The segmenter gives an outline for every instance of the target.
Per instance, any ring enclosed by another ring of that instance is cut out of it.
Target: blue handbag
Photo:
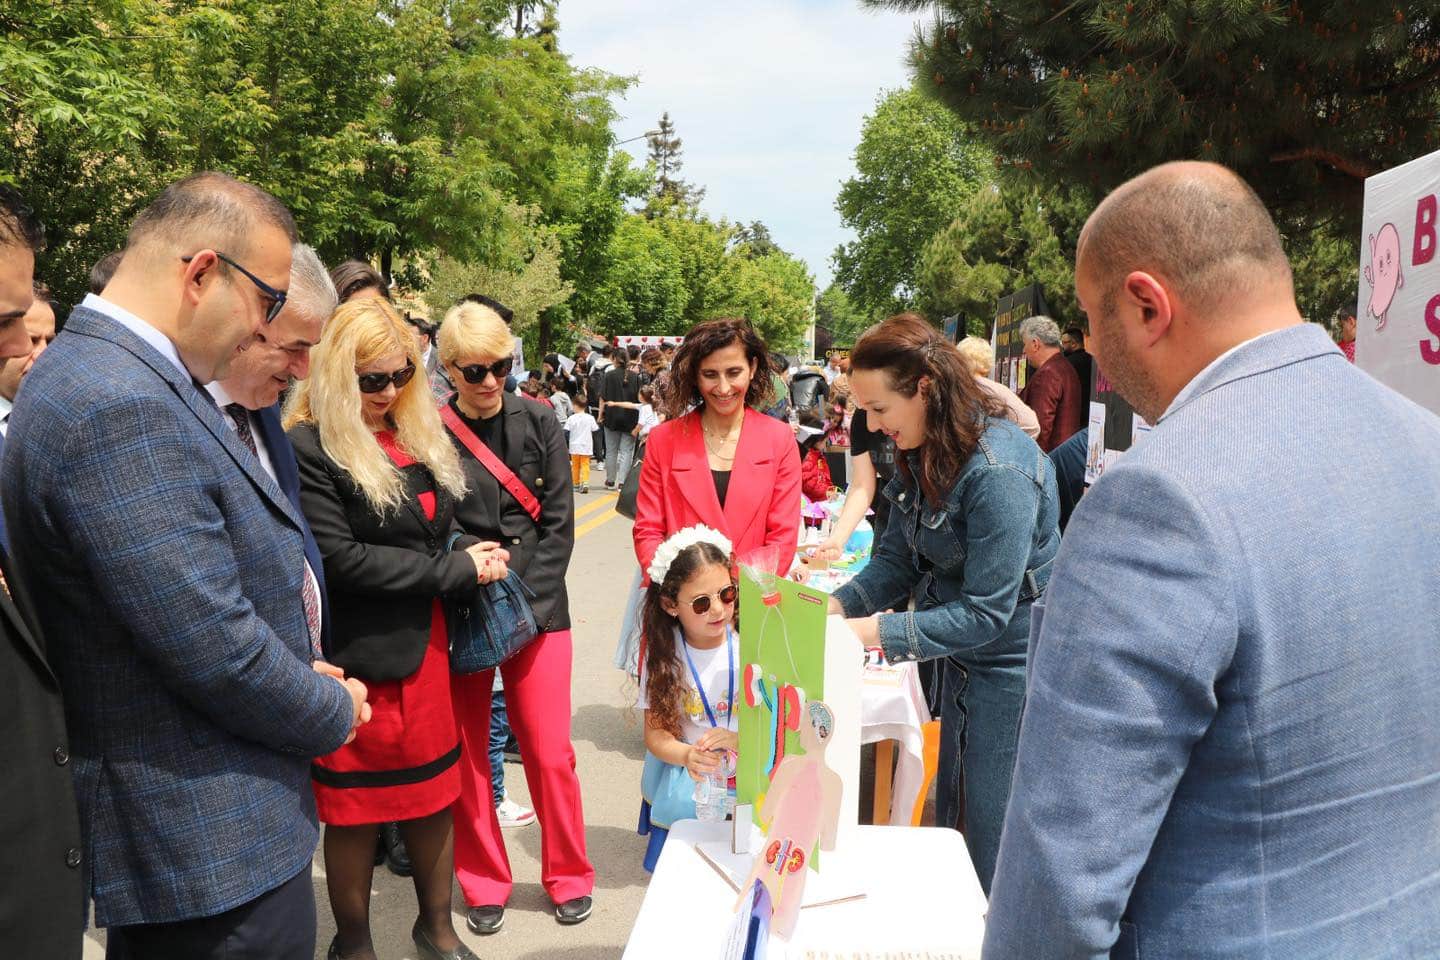
[[[505,579],[486,584],[478,584],[472,598],[467,602],[446,598],[444,604],[449,642],[449,658],[452,672],[464,675],[495,668],[533,641],[539,631],[529,600],[534,594],[517,574],[510,572]],[[447,551],[451,551],[461,534],[453,532],[447,544]]]

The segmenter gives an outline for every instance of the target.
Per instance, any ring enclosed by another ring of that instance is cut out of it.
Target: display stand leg
[[[872,813],[872,823],[878,825],[889,824],[890,818],[895,742],[888,740],[875,742],[875,768]]]

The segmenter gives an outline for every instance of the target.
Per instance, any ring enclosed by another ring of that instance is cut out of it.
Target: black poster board
[[[1090,408],[1087,412],[1089,435],[1087,447],[1085,482],[1087,486],[1097,480],[1104,470],[1133,445],[1140,434],[1149,429],[1148,425],[1136,415],[1134,408],[1114,387],[1101,371],[1098,364],[1092,364],[1092,387]],[[1103,430],[1096,430],[1098,419],[1103,415]]]
[[[1032,316],[1043,315],[1048,316],[1048,306],[1039,285],[1032,284],[998,300],[991,340],[996,359],[991,378],[1018,393],[1025,385],[1027,373],[1019,331],[1022,322]]]

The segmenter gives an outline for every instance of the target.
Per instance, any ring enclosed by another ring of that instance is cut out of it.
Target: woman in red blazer
[[[722,319],[699,324],[689,332],[674,358],[667,400],[669,419],[650,433],[640,478],[633,535],[636,555],[643,572],[662,542],[680,529],[702,523],[723,532],[733,543],[738,561],[761,563],[782,575],[788,572],[798,540],[801,475],[795,436],[787,424],[761,413],[771,391],[766,346],[745,319]]]

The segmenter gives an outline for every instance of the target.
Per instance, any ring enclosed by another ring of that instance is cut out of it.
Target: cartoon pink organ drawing
[[[1387,222],[1377,234],[1371,234],[1369,238],[1370,252],[1370,263],[1363,268],[1364,279],[1372,286],[1372,293],[1367,312],[1376,319],[1376,331],[1381,330],[1386,326],[1388,312],[1398,289],[1404,285],[1400,257],[1400,239],[1396,226]]]

